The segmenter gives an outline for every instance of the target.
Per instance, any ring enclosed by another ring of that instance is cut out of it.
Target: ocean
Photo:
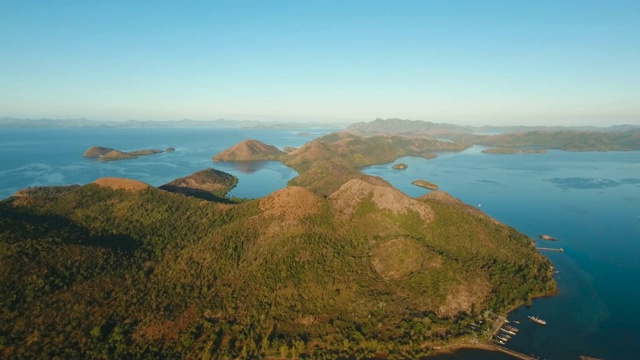
[[[410,184],[413,180],[422,179],[437,183],[441,189],[535,239],[540,233],[557,237],[557,242],[538,241],[539,246],[562,247],[564,252],[543,252],[554,263],[560,294],[551,297],[535,299],[531,307],[522,306],[510,314],[509,319],[521,321],[520,332],[507,343],[506,347],[544,359],[576,359],[581,355],[610,359],[635,359],[640,353],[640,311],[637,307],[640,298],[640,152],[573,152],[551,151],[545,154],[490,155],[481,153],[482,147],[474,147],[459,153],[441,153],[437,159],[406,157],[392,163],[366,167],[362,172],[382,177],[409,196],[419,196],[429,191]],[[255,139],[282,148],[286,146],[297,147],[317,137],[338,129],[238,129],[204,128],[112,129],[61,128],[57,129],[0,129],[0,198],[6,198],[22,188],[33,186],[83,184],[108,176],[132,178],[157,186],[209,167],[231,173],[239,178],[239,184],[229,195],[244,198],[262,197],[285,186],[297,173],[279,162],[213,163],[211,156],[245,139]],[[89,146],[106,146],[125,151],[142,149],[175,147],[176,151],[127,160],[104,163],[81,156]],[[505,354],[467,349],[438,359],[507,359]],[[527,315],[534,315],[546,320],[548,325],[540,326],[527,321]],[[409,167],[405,170],[392,170],[391,165],[404,161]]]

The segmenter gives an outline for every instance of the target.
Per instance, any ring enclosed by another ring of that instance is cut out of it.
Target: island
[[[539,234],[539,238],[543,240],[552,241],[556,241],[558,240],[554,237],[549,235],[544,234],[541,234],[540,236]]]
[[[399,170],[403,170],[409,168],[407,167],[409,166],[404,163],[399,163],[392,166],[392,169]]]
[[[238,179],[234,176],[221,171],[209,168],[197,172],[188,176],[174,180],[159,187],[159,189],[203,199],[219,201],[224,202],[229,200],[224,196],[237,185]]]
[[[363,166],[388,163],[402,156],[464,149],[467,145],[422,138],[394,136],[365,137],[343,132],[322,136],[288,153],[261,142],[247,141],[212,156],[214,161],[277,160],[295,169],[299,175],[284,188],[258,199],[232,199],[224,195],[237,179],[212,167],[157,187],[132,179],[104,178],[85,185],[27,190],[0,202],[2,269],[0,273],[0,330],[3,355],[19,358],[46,357],[76,358],[249,358],[253,359],[418,358],[436,353],[446,347],[488,343],[492,329],[501,324],[500,315],[532,298],[556,293],[552,263],[538,252],[527,236],[440,190],[417,198],[408,196],[384,180],[361,172]]]
[[[350,125],[346,130],[354,134],[366,136],[399,135],[410,137],[446,138],[454,142],[494,147],[493,153],[517,153],[507,149],[539,149],[530,153],[541,153],[537,151],[554,149],[568,151],[636,151],[640,149],[640,125],[619,125],[608,127],[580,126],[569,127],[557,126],[484,126],[478,127],[457,125],[417,120],[395,119],[376,119],[370,122],[362,122]]]
[[[96,158],[100,161],[114,161],[119,160],[134,159],[143,156],[161,153],[164,151],[157,149],[149,149],[137,150],[126,152],[107,147],[96,146],[92,146],[86,150],[83,154],[84,157],[91,158]],[[176,149],[170,148],[166,151],[171,152]]]
[[[425,188],[432,190],[438,190],[438,185],[435,184],[431,182],[423,180],[416,180],[412,182],[413,185]]]
[[[489,148],[481,151],[482,153],[489,154],[543,154],[548,152],[544,149],[520,149],[508,147],[501,147],[499,148]]]

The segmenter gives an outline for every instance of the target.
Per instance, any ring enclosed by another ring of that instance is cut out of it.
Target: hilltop
[[[121,179],[108,181],[110,187],[92,184],[54,189],[30,190],[0,202],[0,292],[0,329],[3,357],[120,358],[301,358],[328,359],[385,355],[394,358],[418,358],[451,341],[484,337],[483,332],[472,330],[469,324],[490,321],[485,312],[502,312],[537,295],[555,292],[551,263],[537,252],[528,237],[441,192],[419,198],[410,198],[380,178],[361,174],[359,167],[409,154],[462,149],[464,145],[434,140],[385,137],[366,138],[344,133],[320,138],[278,158],[301,173],[285,188],[260,199],[233,203],[212,197],[209,201],[181,194],[183,189],[213,190],[213,184],[222,184],[222,192],[235,183],[232,176],[210,169],[170,182],[177,194],[148,186],[132,191],[111,185],[128,183]],[[266,145],[258,148],[268,153],[244,153],[253,156],[270,156]]]
[[[160,189],[175,193],[178,193],[203,199],[223,201],[226,194],[236,186],[238,179],[234,176],[224,172],[210,168],[202,170],[188,176],[174,180],[159,187]]]
[[[242,161],[265,160],[278,160],[282,156],[286,154],[286,152],[280,150],[272,145],[268,145],[260,141],[254,140],[245,140],[216,155],[212,159],[215,161]]]

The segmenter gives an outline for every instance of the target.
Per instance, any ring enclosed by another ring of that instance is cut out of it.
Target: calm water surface
[[[479,146],[460,153],[443,155],[431,160],[410,157],[398,159],[395,163],[366,167],[364,173],[380,176],[411,196],[420,196],[428,191],[410,184],[413,180],[422,179],[434,182],[441,188],[469,204],[479,207],[493,217],[536,239],[539,234],[550,234],[558,238],[558,242],[537,241],[540,246],[564,248],[564,253],[544,252],[552,261],[559,272],[556,276],[560,295],[534,300],[531,308],[523,306],[512,313],[509,318],[522,321],[519,334],[510,340],[506,346],[523,353],[549,359],[576,359],[581,355],[612,359],[640,359],[640,286],[640,152],[581,153],[554,151],[544,154],[492,155],[482,154]],[[528,315],[534,315],[547,320],[548,326],[541,327],[526,320]],[[477,359],[479,351],[457,353],[461,359]],[[390,165],[405,162],[410,167],[403,171],[391,170]],[[496,355],[488,353],[481,357],[497,359]]]
[[[443,190],[532,237],[545,233],[555,236],[559,242],[542,242],[545,246],[564,247],[565,253],[545,252],[556,266],[560,295],[534,300],[532,308],[520,307],[509,316],[514,320],[522,320],[519,333],[506,346],[521,352],[549,359],[577,359],[581,354],[608,359],[637,359],[640,355],[640,260],[640,152],[578,153],[554,151],[544,154],[489,155],[481,153],[479,146],[460,153],[445,153],[432,160],[410,157],[398,159],[395,163],[367,167],[363,172],[382,177],[410,196],[420,196],[428,191],[411,185],[412,180],[422,179],[434,182]],[[287,181],[298,175],[295,171],[277,162],[215,163],[210,160],[213,155],[245,139],[256,139],[281,148],[288,146],[297,147],[333,129],[291,130],[204,129],[178,128],[174,129],[0,129],[0,198],[11,196],[15,191],[29,186],[85,184],[106,176],[133,178],[157,186],[209,167],[231,173],[239,178],[239,184],[229,195],[250,198],[261,197],[286,186]],[[88,147],[98,145],[124,150],[174,147],[177,151],[128,160],[104,163],[81,156]],[[468,349],[439,359],[507,359],[504,354]],[[524,320],[530,313],[548,321],[544,328]],[[398,162],[408,163],[408,169],[399,172],[389,168]]]

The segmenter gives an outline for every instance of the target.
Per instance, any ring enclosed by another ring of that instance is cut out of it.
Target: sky
[[[587,125],[640,124],[640,1],[452,0],[389,1],[369,0],[226,1],[0,0],[0,117],[39,118],[81,118],[103,120],[235,119],[240,120],[354,122],[386,117],[473,125]]]

